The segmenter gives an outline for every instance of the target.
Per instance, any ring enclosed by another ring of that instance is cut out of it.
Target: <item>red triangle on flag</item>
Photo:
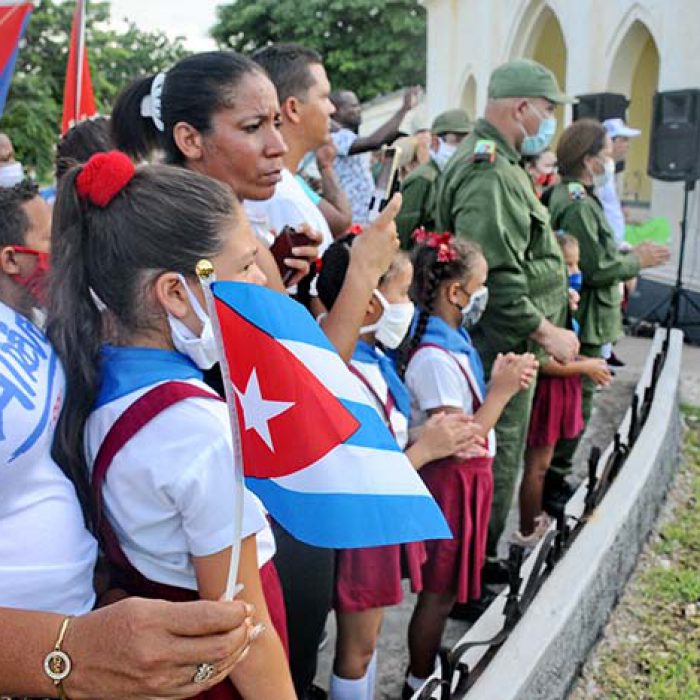
[[[355,433],[360,426],[357,420],[305,365],[278,341],[252,324],[219,299],[215,300],[231,380],[233,385],[241,435],[245,474],[252,477],[271,478],[292,474],[312,465]]]
[[[22,4],[15,4],[5,7],[0,7],[0,74],[4,71],[12,54],[15,52],[26,16],[32,9],[32,3],[24,3]]]

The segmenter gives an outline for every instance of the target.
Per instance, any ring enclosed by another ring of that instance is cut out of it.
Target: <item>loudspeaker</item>
[[[653,178],[666,181],[694,181],[700,179],[700,89],[689,89],[656,93],[653,100],[653,110],[651,140],[648,173]]]
[[[579,103],[573,105],[573,117],[574,121],[583,118],[591,118],[602,122],[607,119],[612,118],[620,118],[624,120],[629,101],[624,95],[615,93],[595,93],[593,94],[578,95]]]

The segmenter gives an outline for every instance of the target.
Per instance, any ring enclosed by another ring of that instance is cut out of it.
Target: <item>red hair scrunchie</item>
[[[76,178],[75,182],[78,195],[99,207],[105,208],[114,198],[131,180],[135,173],[135,166],[128,156],[122,152],[115,150],[108,152],[97,153],[90,158]]]

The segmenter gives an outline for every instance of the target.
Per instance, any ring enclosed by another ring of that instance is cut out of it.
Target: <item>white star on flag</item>
[[[252,369],[244,394],[233,384],[234,390],[243,410],[245,430],[255,430],[271,451],[275,451],[269,428],[269,422],[292,407],[296,403],[268,400],[264,400],[261,394],[256,368]]]

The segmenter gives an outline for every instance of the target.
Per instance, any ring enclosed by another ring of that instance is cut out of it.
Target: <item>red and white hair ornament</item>
[[[114,150],[93,155],[84,166],[76,178],[75,183],[77,194],[82,198],[101,208],[107,207],[117,194],[123,190],[133,177],[136,171],[134,164],[127,155],[119,151]]]
[[[425,245],[428,247],[436,249],[437,253],[437,262],[444,263],[451,262],[457,259],[458,254],[453,244],[454,240],[454,236],[449,232],[427,232],[424,227],[420,227],[412,233],[412,239],[419,245]]]

